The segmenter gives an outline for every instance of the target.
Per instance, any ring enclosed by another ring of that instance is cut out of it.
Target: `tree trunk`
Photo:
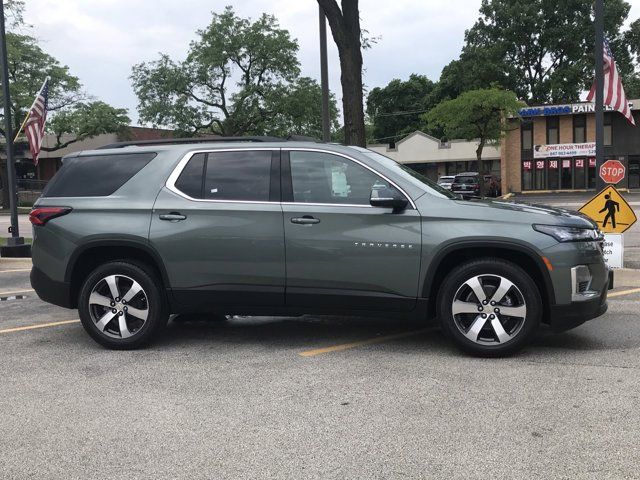
[[[484,171],[482,157],[483,150],[485,143],[485,139],[480,139],[478,146],[476,150],[476,154],[478,167],[479,179],[480,195],[481,199],[485,197],[485,190]]]
[[[342,0],[342,10],[335,0],[317,0],[324,11],[331,29],[332,35],[337,46],[339,54],[341,70],[342,99],[344,122],[345,144],[366,147],[366,138],[364,120],[362,70],[361,31],[358,4],[358,0]]]

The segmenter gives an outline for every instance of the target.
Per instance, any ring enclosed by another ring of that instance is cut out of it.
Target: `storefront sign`
[[[595,113],[595,103],[578,103],[576,104],[553,105],[534,107],[526,107],[520,110],[519,111],[519,116],[524,117],[549,116],[579,114],[588,113]],[[613,108],[605,105],[604,108],[605,111],[613,111]],[[633,103],[629,102],[630,109],[633,109]]]
[[[527,171],[532,169],[532,162],[530,161],[524,161],[523,164],[523,169]]]
[[[605,262],[609,268],[623,268],[624,239],[622,234],[605,233],[604,238],[603,251]]]
[[[558,169],[558,160],[549,160],[549,169],[554,169],[554,170]]]
[[[576,158],[575,163],[576,168],[584,168],[584,159],[577,159]]]
[[[534,158],[550,158],[569,157],[582,156],[595,155],[595,142],[590,142],[588,143],[579,143],[575,144],[571,143],[563,144],[541,145],[534,145]]]
[[[571,160],[568,160],[566,159],[562,161],[562,168],[565,169],[571,168]]]
[[[596,159],[594,158],[589,158],[589,167],[591,168],[596,166]]]
[[[535,162],[536,166],[536,170],[544,170],[545,166],[545,164],[544,160],[539,160]]]

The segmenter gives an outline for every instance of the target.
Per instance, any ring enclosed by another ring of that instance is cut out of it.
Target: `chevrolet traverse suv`
[[[437,319],[448,337],[464,351],[485,356],[508,355],[528,343],[542,322],[560,332],[606,312],[609,272],[603,259],[600,232],[592,221],[573,211],[497,201],[464,200],[393,160],[364,148],[263,138],[236,140],[119,144],[67,156],[29,215],[34,229],[32,285],[42,300],[68,308],[77,308],[84,328],[99,344],[116,349],[134,348],[149,342],[166,324],[170,314],[197,313],[281,315],[317,314],[382,315],[392,318]]]

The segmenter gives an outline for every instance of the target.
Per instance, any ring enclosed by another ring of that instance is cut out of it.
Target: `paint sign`
[[[623,234],[619,234],[605,233],[604,236],[603,251],[606,264],[611,268],[623,268],[623,263],[624,241]]]

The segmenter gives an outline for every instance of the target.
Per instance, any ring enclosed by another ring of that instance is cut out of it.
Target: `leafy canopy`
[[[405,81],[394,79],[386,86],[373,88],[367,97],[367,113],[373,124],[373,142],[381,141],[390,142],[424,127],[423,113],[435,105],[432,96],[435,84],[425,76],[413,74]]]
[[[469,141],[478,139],[481,147],[488,143],[498,141],[506,130],[510,128],[504,120],[506,116],[518,116],[518,111],[523,105],[516,97],[514,93],[496,88],[466,91],[456,98],[442,102],[425,115],[425,119],[428,123],[441,126],[449,139],[464,139]]]
[[[158,60],[138,64],[133,67],[131,78],[139,103],[138,108],[141,120],[175,129],[185,135],[209,132],[227,136],[278,131],[285,128],[292,128],[298,133],[312,130],[314,109],[304,107],[296,101],[316,101],[320,106],[320,89],[312,79],[299,79],[298,45],[286,29],[281,29],[275,17],[265,13],[255,21],[238,17],[229,5],[221,14],[214,13],[211,23],[204,29],[197,32],[198,39],[192,42],[186,60],[177,61],[162,53]]]
[[[581,91],[590,87],[593,77],[593,56],[594,34],[592,14],[593,0],[483,0],[478,21],[465,35],[465,44],[459,60],[452,61],[443,71],[439,89],[442,98],[453,98],[463,91],[478,88],[488,88],[495,84],[514,91],[519,97],[533,104],[566,102],[578,100]],[[634,68],[622,28],[629,14],[630,6],[625,0],[608,0],[605,4],[605,32],[611,43],[621,75],[626,76],[633,75]]]

